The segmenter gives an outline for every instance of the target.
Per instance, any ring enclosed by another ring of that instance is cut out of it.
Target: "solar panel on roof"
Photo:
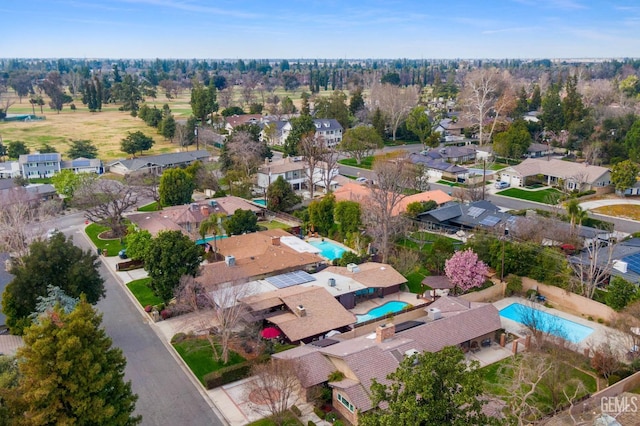
[[[309,282],[316,280],[315,277],[304,271],[296,271],[288,273],[282,274],[266,278],[265,280],[279,289],[285,288]]]
[[[621,260],[627,263],[627,265],[628,269],[638,274],[640,274],[640,252],[623,258]]]
[[[332,339],[327,338],[311,342],[311,345],[319,347],[327,347],[338,343],[340,341]]]
[[[410,329],[424,324],[424,322],[422,321],[406,321],[404,322],[396,325],[395,327],[395,331],[396,333]]]
[[[480,223],[480,225],[485,226],[492,227],[499,223],[501,219],[499,217],[493,216],[487,216],[487,217],[483,219]]]
[[[468,211],[468,215],[474,218],[476,218],[480,215],[486,211],[486,209],[473,206],[475,207],[470,207]]]

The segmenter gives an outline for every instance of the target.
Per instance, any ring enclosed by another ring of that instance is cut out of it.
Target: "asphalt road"
[[[142,425],[224,425],[200,392],[144,318],[132,303],[124,289],[110,270],[103,263],[99,269],[105,281],[106,297],[97,304],[97,309],[103,313],[103,326],[113,341],[114,346],[121,348],[127,359],[125,378],[131,381],[133,390],[139,397],[136,406],[136,413],[143,416]],[[84,217],[81,212],[57,218],[43,223],[44,229],[56,228],[73,238],[75,244],[84,249],[95,250],[83,232]]]

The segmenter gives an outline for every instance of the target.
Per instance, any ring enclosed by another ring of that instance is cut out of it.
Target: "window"
[[[338,401],[342,403],[349,411],[353,413],[354,411],[354,406],[343,396],[339,393],[338,392],[337,397]]]

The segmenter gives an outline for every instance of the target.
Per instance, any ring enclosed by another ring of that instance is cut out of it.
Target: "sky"
[[[0,58],[169,58],[198,59],[395,58],[428,59],[485,58],[611,58],[640,57],[640,1],[633,0],[323,0],[256,1],[252,0],[0,0]]]

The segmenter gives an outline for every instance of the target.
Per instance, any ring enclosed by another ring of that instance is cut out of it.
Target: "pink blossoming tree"
[[[470,249],[463,251],[458,251],[449,259],[445,263],[445,274],[454,285],[454,294],[457,294],[458,288],[464,292],[472,288],[481,286],[484,282],[488,269],[487,265],[478,258],[477,254]]]

